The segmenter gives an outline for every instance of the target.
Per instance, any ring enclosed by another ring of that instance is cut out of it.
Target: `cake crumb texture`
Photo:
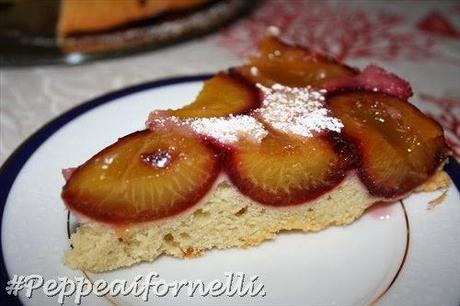
[[[450,183],[450,178],[446,172],[444,171],[440,171],[435,173],[432,177],[414,191],[419,192],[428,192],[435,191],[441,189],[446,189],[449,187]]]
[[[334,190],[306,204],[281,209],[262,206],[243,196],[227,181],[220,182],[212,192],[199,204],[194,209],[172,218],[159,222],[154,222],[135,229],[124,231],[118,231],[90,223],[83,223],[71,237],[72,248],[66,253],[65,262],[73,268],[98,272],[110,270],[144,261],[151,261],[163,254],[180,258],[200,256],[205,251],[213,248],[224,249],[234,247],[243,247],[255,246],[266,240],[275,238],[278,232],[285,230],[318,231],[330,226],[349,224],[359,217],[375,200],[358,181],[356,177],[350,176]]]

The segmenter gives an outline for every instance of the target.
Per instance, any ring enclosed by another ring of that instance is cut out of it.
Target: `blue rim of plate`
[[[73,108],[52,120],[46,124],[23,142],[10,156],[5,162],[0,169],[0,229],[2,229],[3,219],[3,214],[10,190],[17,176],[27,161],[34,153],[45,141],[66,124],[83,114],[97,107],[122,97],[147,90],[181,83],[201,81],[210,78],[214,74],[202,74],[191,76],[183,76],[157,80],[144,83],[128,87],[108,93],[85,102]],[[6,293],[5,287],[10,277],[5,265],[3,254],[3,248],[0,230],[0,305],[22,305],[18,297]]]
[[[3,254],[3,247],[1,237],[4,210],[11,188],[14,183],[17,176],[27,161],[42,144],[51,136],[66,124],[81,115],[97,107],[122,97],[150,89],[182,83],[201,81],[211,78],[213,74],[201,74],[192,76],[183,76],[157,80],[144,83],[128,87],[108,93],[83,103],[73,108],[52,120],[46,124],[29,137],[13,152],[5,162],[0,169],[0,240],[0,285],[0,301],[2,305],[22,305],[18,297],[6,293],[5,287],[10,277],[5,265]],[[459,191],[460,189],[460,166],[455,159],[450,158],[449,162],[444,168],[451,178]]]

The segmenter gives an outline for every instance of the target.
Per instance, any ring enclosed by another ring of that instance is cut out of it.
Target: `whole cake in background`
[[[61,3],[57,29],[58,36],[63,37],[75,34],[85,34],[103,31],[119,27],[164,13],[168,13],[193,8],[209,1],[209,0],[135,0],[110,1],[90,0],[81,1],[80,0],[62,0]]]

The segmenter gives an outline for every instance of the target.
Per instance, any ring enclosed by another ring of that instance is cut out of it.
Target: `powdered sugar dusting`
[[[242,137],[250,139],[256,142],[260,142],[268,133],[264,128],[262,124],[253,117],[246,115],[231,115],[227,117],[202,118],[189,120],[189,124],[196,133],[214,138],[223,143],[228,144],[237,142]]]
[[[264,94],[264,99],[261,107],[254,112],[264,121],[269,124],[274,128],[283,132],[303,137],[311,137],[318,133],[326,130],[340,132],[343,127],[342,122],[337,118],[331,116],[328,109],[324,105],[324,90],[316,91],[309,87],[305,88],[287,87],[279,84],[275,84],[270,88],[264,87],[263,85],[257,84]]]
[[[252,116],[244,115],[230,115],[225,117],[195,118],[181,119],[174,116],[164,117],[160,116],[156,117],[154,112],[147,124],[148,127],[161,126],[166,126],[171,123],[177,125],[190,127],[195,133],[203,136],[212,138],[223,144],[230,144],[238,142],[242,137],[253,141],[259,143],[268,133],[260,122]]]
[[[304,88],[288,87],[276,83],[270,88],[257,84],[264,94],[264,99],[261,107],[255,110],[252,115],[229,115],[224,117],[192,118],[183,119],[168,115],[168,111],[160,111],[152,112],[147,123],[147,128],[154,128],[158,126],[187,126],[196,133],[205,137],[211,138],[223,144],[233,144],[244,138],[259,143],[269,134],[264,125],[265,123],[282,132],[302,137],[312,137],[326,130],[340,132],[344,125],[340,120],[331,116],[328,109],[324,105],[324,90],[317,91],[309,87]]]
[[[266,30],[265,34],[269,36],[275,36],[275,37],[280,35],[281,31],[277,26],[271,25],[266,29]]]

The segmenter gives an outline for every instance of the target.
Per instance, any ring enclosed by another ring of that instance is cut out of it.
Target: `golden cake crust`
[[[60,14],[57,27],[57,32],[59,37],[64,37],[76,33],[87,33],[103,31],[154,16],[167,12],[192,8],[208,1],[206,0],[170,0],[166,1],[160,0],[118,0],[113,1],[93,0],[82,1],[80,0],[61,0]]]

